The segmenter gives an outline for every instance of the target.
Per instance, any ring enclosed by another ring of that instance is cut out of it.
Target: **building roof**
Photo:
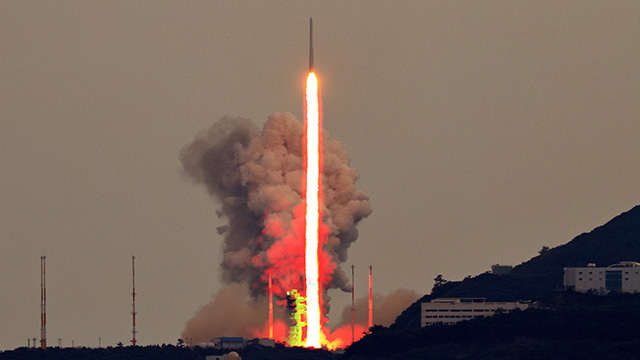
[[[640,267],[640,263],[639,262],[629,261],[622,261],[618,263],[608,266],[608,268],[613,268]]]
[[[242,342],[244,341],[243,337],[221,337],[220,340],[222,342]]]

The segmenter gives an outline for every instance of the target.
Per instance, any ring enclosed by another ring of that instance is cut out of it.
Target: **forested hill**
[[[399,316],[392,328],[419,328],[419,316],[420,302],[439,297],[483,297],[491,301],[538,300],[553,291],[563,289],[563,267],[585,266],[589,263],[594,263],[598,266],[606,266],[625,260],[640,261],[640,205],[633,208],[617,216],[605,224],[594,229],[590,232],[579,235],[564,245],[543,251],[537,256],[515,267],[507,275],[495,275],[486,273],[457,282],[449,282],[434,288],[431,294],[426,295],[408,308]]]
[[[415,329],[390,329],[374,325],[370,333],[347,349],[342,359],[346,360],[409,359],[475,360],[516,359],[541,360],[554,359],[596,360],[613,359],[639,359],[640,335],[636,327],[640,320],[640,294],[611,294],[604,296],[577,293],[557,292],[543,300],[541,306],[523,311],[518,310],[507,314],[501,313],[491,317],[473,319],[452,325],[436,325]]]

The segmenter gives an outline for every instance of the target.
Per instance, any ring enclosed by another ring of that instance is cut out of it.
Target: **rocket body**
[[[309,51],[309,70],[310,72],[313,71],[313,47],[312,36],[312,18],[310,18],[310,32]]]

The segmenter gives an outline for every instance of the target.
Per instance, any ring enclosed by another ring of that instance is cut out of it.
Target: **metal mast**
[[[133,286],[132,299],[132,319],[133,323],[132,330],[132,339],[131,341],[133,346],[136,346],[136,320],[135,299],[136,292],[135,289],[135,256],[132,255],[132,282]]]
[[[46,265],[46,256],[41,256],[41,349],[47,349],[46,334],[46,271],[45,273]]]
[[[270,267],[269,270],[268,276],[269,297],[269,339],[273,339],[273,303],[272,282],[272,271]]]
[[[353,264],[352,266],[352,284],[351,288],[352,300],[352,305],[351,309],[352,315],[351,327],[352,339],[352,344],[354,343],[355,339],[355,333],[354,329],[355,319],[355,310],[354,289],[354,270],[355,266]]]
[[[370,264],[369,271],[369,309],[368,328],[370,329],[373,325],[373,315],[372,294],[372,267]]]

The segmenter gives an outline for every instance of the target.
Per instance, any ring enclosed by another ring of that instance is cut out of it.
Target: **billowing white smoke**
[[[242,282],[248,284],[253,299],[266,292],[267,269],[271,269],[275,294],[282,297],[287,290],[303,288],[304,270],[304,215],[303,200],[301,196],[303,176],[302,142],[303,124],[290,113],[277,113],[270,115],[261,132],[249,119],[225,116],[208,129],[199,133],[194,141],[183,149],[180,156],[186,174],[194,180],[205,185],[209,192],[222,204],[217,216],[227,218],[227,224],[217,231],[224,238],[222,272],[224,281],[228,283]],[[358,237],[357,223],[372,213],[368,196],[354,187],[359,175],[355,168],[350,167],[350,160],[342,145],[325,131],[323,135],[323,185],[324,196],[323,221],[328,227],[329,236],[319,260],[321,281],[329,288],[348,290],[348,279],[338,265],[347,259],[347,250]],[[189,323],[193,323],[193,319],[187,323],[186,337],[194,337],[193,331],[189,331]],[[203,317],[206,305],[195,317]],[[223,335],[208,333],[209,338]],[[325,295],[325,308],[329,300]]]

